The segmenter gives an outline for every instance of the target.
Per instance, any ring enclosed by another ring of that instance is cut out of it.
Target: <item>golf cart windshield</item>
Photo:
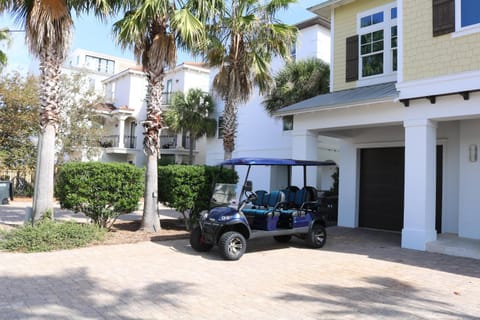
[[[236,203],[236,184],[218,183],[215,186],[213,194],[211,200],[211,205],[214,206],[224,206],[235,205]]]

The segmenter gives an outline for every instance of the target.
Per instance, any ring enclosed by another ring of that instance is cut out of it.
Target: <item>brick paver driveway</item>
[[[381,319],[480,319],[480,261],[409,250],[399,248],[400,236],[396,234],[339,228],[330,228],[328,242],[325,248],[316,250],[306,248],[301,240],[294,240],[289,245],[277,244],[272,240],[251,241],[246,254],[237,262],[222,261],[217,251],[201,254],[193,251],[186,240],[162,242],[146,242],[126,245],[100,246],[67,251],[33,254],[16,254],[0,252],[0,319]]]

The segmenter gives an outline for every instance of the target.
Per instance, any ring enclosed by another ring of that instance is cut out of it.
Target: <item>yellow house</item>
[[[458,250],[438,246],[443,240],[452,238],[459,239],[480,240],[480,160],[478,154],[480,143],[480,0],[328,0],[308,9],[331,22],[331,58],[330,93],[312,98],[279,110],[277,116],[293,116],[294,129],[292,155],[297,158],[316,159],[316,143],[321,137],[336,138],[340,151],[340,172],[338,225],[348,227],[364,227],[402,232],[401,247],[421,250],[429,250],[455,254]],[[465,255],[480,258],[480,250],[472,251],[462,250]]]

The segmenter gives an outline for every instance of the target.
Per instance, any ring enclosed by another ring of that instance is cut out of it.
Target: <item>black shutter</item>
[[[439,36],[445,34],[451,33],[455,31],[455,0],[433,0],[433,36]]]
[[[359,39],[358,35],[357,35],[346,38],[346,82],[349,82],[358,80],[359,50]]]

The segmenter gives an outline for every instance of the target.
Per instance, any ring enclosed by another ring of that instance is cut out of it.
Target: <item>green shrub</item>
[[[206,166],[176,165],[169,165],[158,167],[159,191],[158,193],[159,201],[169,206],[182,213],[185,217],[188,211],[191,225],[196,221],[200,212],[209,208],[210,197],[213,189],[214,183],[236,183],[238,180],[238,176],[234,170],[225,168]]]
[[[85,246],[93,242],[102,240],[105,236],[106,230],[92,224],[85,224],[74,222],[56,222],[46,219],[32,226],[30,225],[21,227],[21,228],[8,231],[3,231],[0,235],[0,249],[12,251],[29,252],[36,252],[68,249]]]
[[[59,201],[62,208],[70,209],[76,212],[82,212],[95,223],[100,226],[110,228],[118,216],[122,214],[131,212],[137,209],[139,201],[143,194],[144,186],[144,175],[142,170],[128,164],[113,163],[87,162],[89,163],[68,163],[63,165],[60,169],[58,173],[55,189],[55,194]]]

